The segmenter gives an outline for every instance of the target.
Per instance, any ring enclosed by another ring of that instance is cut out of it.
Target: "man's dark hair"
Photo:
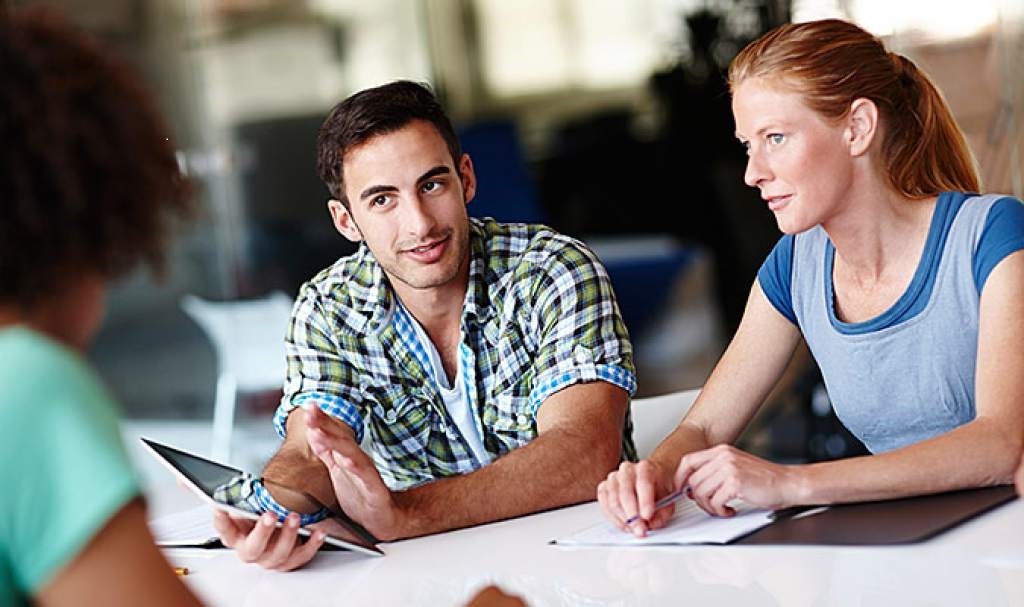
[[[317,145],[317,168],[332,197],[349,206],[344,189],[343,161],[345,153],[350,149],[376,136],[396,131],[416,120],[423,120],[433,125],[444,140],[455,164],[457,171],[461,152],[460,144],[450,121],[434,94],[427,85],[405,80],[400,80],[353,94],[335,106],[330,112],[319,130]]]
[[[26,306],[62,287],[61,283],[81,272],[96,272],[108,279],[121,275],[143,260],[159,273],[164,265],[164,247],[171,220],[187,216],[192,207],[188,183],[180,173],[172,144],[151,97],[146,93],[135,73],[53,12],[30,9],[0,13],[0,263],[0,301]]]

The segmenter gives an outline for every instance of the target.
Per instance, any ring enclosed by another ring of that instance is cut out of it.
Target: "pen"
[[[665,496],[657,501],[654,506],[655,511],[656,511],[682,498],[688,492],[689,488],[688,486],[679,489]],[[640,519],[640,515],[636,514],[628,518],[625,522],[627,526]]]
[[[184,576],[189,574],[189,569],[186,567],[175,567],[174,570],[176,574],[180,576]]]

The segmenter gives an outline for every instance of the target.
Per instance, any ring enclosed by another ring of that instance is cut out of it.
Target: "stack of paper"
[[[219,544],[218,536],[212,522],[213,516],[213,510],[206,505],[194,508],[149,521],[149,525],[158,546],[170,547],[207,547]]]
[[[692,500],[684,499],[676,503],[674,516],[664,528],[651,531],[642,539],[619,529],[606,521],[564,537],[555,539],[553,544],[569,546],[610,546],[677,544],[724,544],[748,534],[774,521],[774,514],[772,510],[754,508],[743,504],[735,504],[736,515],[729,517],[714,517],[703,511]]]

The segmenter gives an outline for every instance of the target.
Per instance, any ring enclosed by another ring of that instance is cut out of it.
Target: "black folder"
[[[734,542],[740,545],[779,544],[827,545],[882,545],[914,543],[928,539],[963,522],[1017,498],[1013,485],[988,488],[972,489],[909,498],[838,505],[809,516],[779,520]]]

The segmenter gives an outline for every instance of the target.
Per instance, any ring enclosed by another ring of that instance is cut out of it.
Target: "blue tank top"
[[[975,413],[974,385],[980,293],[989,273],[1006,255],[1024,248],[1024,207],[1017,200],[997,195],[977,196],[950,192],[940,194],[919,265],[906,291],[889,310],[868,321],[850,324],[836,318],[832,278],[834,247],[820,225],[800,234],[783,237],[758,273],[758,282],[771,303],[799,327],[819,367],[837,417],[874,453],[895,449],[940,435],[974,419]]]

